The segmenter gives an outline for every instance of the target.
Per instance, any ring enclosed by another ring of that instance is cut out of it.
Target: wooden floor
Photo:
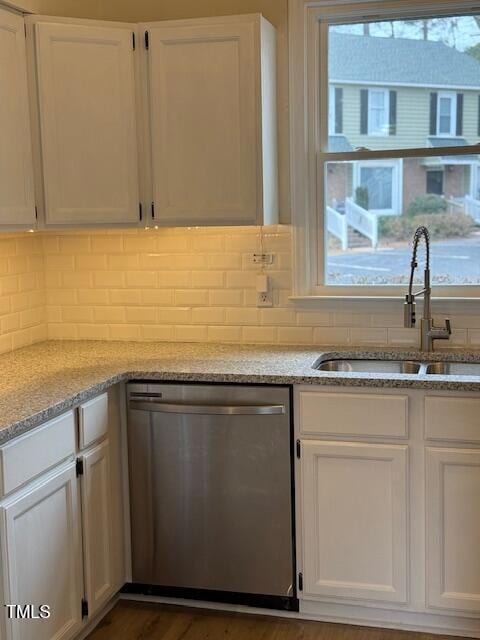
[[[297,621],[252,615],[235,614],[152,604],[135,603],[122,601],[111,611],[93,633],[89,636],[87,640],[446,640],[452,637],[416,633],[304,621]]]

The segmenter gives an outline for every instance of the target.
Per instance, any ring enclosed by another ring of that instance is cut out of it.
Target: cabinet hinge
[[[142,221],[143,219],[143,207],[141,201],[139,204],[139,220]]]
[[[26,23],[24,23],[24,27],[25,39],[27,36],[27,30]]]
[[[134,52],[136,48],[136,36],[135,32],[132,32],[132,45]]]
[[[303,591],[303,573],[299,573],[298,576],[298,589],[299,591]]]
[[[38,208],[36,204],[35,206],[35,217],[37,221],[38,219]]]
[[[155,218],[155,203],[153,200],[151,203],[151,215],[153,221]]]
[[[89,613],[88,601],[84,598],[82,598],[81,605],[81,611],[82,619],[88,617]]]
[[[77,458],[76,463],[76,477],[83,476],[84,472],[84,463],[82,458]]]
[[[147,31],[146,30],[144,35],[145,41],[145,47],[147,51],[149,48],[149,32]]]
[[[296,442],[296,457],[300,459],[301,455],[301,441],[298,439]]]

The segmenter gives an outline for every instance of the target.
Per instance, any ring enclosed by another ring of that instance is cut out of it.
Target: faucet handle
[[[448,334],[449,335],[451,335],[452,331],[451,326],[451,322],[449,318],[445,319],[445,327]]]

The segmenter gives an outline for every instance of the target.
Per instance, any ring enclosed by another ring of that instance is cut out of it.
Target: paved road
[[[380,248],[375,251],[355,250],[330,256],[328,262],[328,279],[331,284],[395,284],[405,282],[409,274],[411,255],[411,250],[409,246],[404,248]],[[431,268],[433,281],[446,284],[480,284],[480,239],[476,238],[462,241],[458,240],[436,242],[432,244],[431,253]],[[421,271],[424,258],[424,248],[420,245],[419,252],[419,266]]]

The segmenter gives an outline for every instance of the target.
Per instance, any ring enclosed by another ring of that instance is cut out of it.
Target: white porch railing
[[[378,219],[376,215],[356,204],[351,198],[346,198],[346,213],[347,223],[363,235],[370,239],[373,248],[376,249],[378,244]]]
[[[476,200],[476,199],[468,195],[464,196],[464,202],[465,212],[473,218],[476,223],[480,223],[480,200]]]
[[[452,197],[448,199],[444,199],[447,205],[447,213],[451,214],[466,213],[466,205],[463,198],[457,200]]]
[[[346,216],[340,213],[332,207],[327,206],[327,231],[341,241],[342,250],[344,251],[348,249],[348,225]]]

